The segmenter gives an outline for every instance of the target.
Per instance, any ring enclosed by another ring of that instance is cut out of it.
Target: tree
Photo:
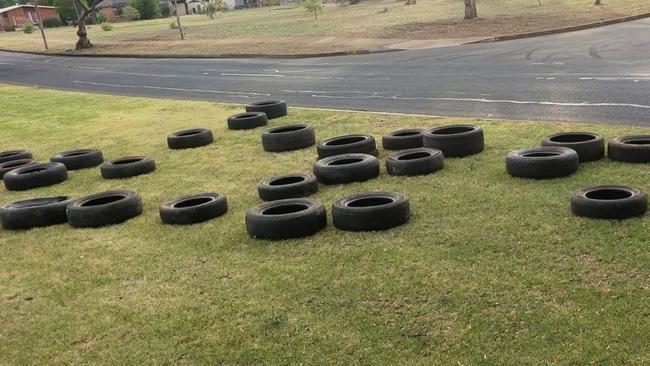
[[[603,5],[601,0],[595,0],[594,5],[596,6]]]
[[[323,12],[323,5],[322,0],[303,0],[302,4],[306,11],[315,15],[315,19],[317,20],[318,18],[318,14]]]
[[[77,50],[92,48],[93,46],[89,39],[88,39],[86,27],[86,20],[90,14],[94,12],[98,4],[104,0],[87,0],[89,1],[88,5],[87,3],[81,0],[73,0],[77,7],[81,12],[78,19],[77,26],[77,32],[78,40],[74,48]]]
[[[477,18],[476,0],[464,0],[465,8],[465,19],[472,19]]]
[[[132,21],[135,20],[139,20],[141,15],[140,14],[138,11],[138,10],[131,6],[127,6],[124,8],[124,12],[128,20]]]
[[[57,9],[62,20],[65,21],[68,19],[72,19],[73,21],[77,21],[77,17],[78,15],[76,11],[72,0],[54,0],[54,5]]]
[[[217,12],[222,12],[226,10],[227,10],[227,6],[223,0],[211,0],[206,6],[205,11],[206,15],[212,19],[213,19]]]
[[[140,14],[140,19],[144,20],[151,19],[155,18],[160,16],[160,9],[157,0],[132,0],[128,2],[128,5],[136,9]]]

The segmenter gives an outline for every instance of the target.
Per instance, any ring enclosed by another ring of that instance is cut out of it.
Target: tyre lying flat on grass
[[[346,135],[332,138],[326,140],[317,145],[318,158],[321,159],[331,156],[344,154],[359,153],[371,155],[378,155],[376,144],[374,137],[369,135]]]
[[[263,101],[259,102],[253,103],[245,106],[246,112],[261,112],[265,113],[268,119],[273,119],[285,116],[287,115],[287,107],[285,101]]]
[[[149,173],[155,170],[156,166],[155,162],[152,158],[145,156],[129,156],[112,160],[103,164],[100,169],[103,177],[107,179],[117,179],[131,177]]]
[[[217,193],[203,193],[179,197],[165,203],[159,208],[159,212],[162,222],[166,224],[181,225],[188,225],[203,222],[221,216],[226,213],[228,209],[228,205],[226,197]]]
[[[266,131],[262,134],[262,144],[265,151],[270,152],[278,152],[291,151],[309,147],[315,144],[315,132],[313,128],[305,124],[298,124],[296,125],[290,125],[273,128]]]
[[[332,207],[332,214],[334,226],[339,230],[352,231],[373,231],[390,229],[404,224],[410,219],[410,204],[408,198],[402,194],[391,192],[372,192],[368,193],[355,194],[336,201]]]
[[[80,150],[75,150],[58,153],[50,158],[50,162],[58,162],[64,164],[68,170],[77,170],[95,167],[103,163],[103,155],[101,151],[97,149],[78,149]]]
[[[404,129],[400,130],[394,131],[382,137],[382,145],[385,150],[403,150],[424,147],[424,130],[420,129]]]
[[[542,146],[557,146],[570,148],[576,151],[578,154],[580,163],[600,160],[604,156],[605,150],[605,143],[602,136],[591,132],[565,132],[551,135],[542,140]]]
[[[12,151],[8,151],[0,152],[0,163],[3,163],[9,161],[23,159],[33,159],[34,157],[32,153],[26,150],[10,150]]]
[[[169,149],[183,149],[199,147],[213,143],[213,135],[210,130],[202,128],[197,128],[195,129],[191,129],[179,131],[172,134],[167,137],[167,141]]]
[[[630,163],[650,163],[650,135],[629,135],[631,136],[626,136],[615,138],[609,141],[608,146],[608,156],[611,160]]]
[[[19,191],[54,185],[65,181],[68,177],[67,170],[64,164],[56,162],[47,163],[33,164],[14,169],[6,173],[3,178],[4,183],[7,190],[14,191]]]
[[[365,181],[377,177],[379,174],[380,168],[378,159],[372,155],[364,154],[344,154],[327,157],[316,162],[313,168],[313,172],[319,182],[325,184],[336,184]]]
[[[480,153],[484,150],[484,136],[482,127],[472,125],[449,125],[432,128],[424,133],[424,147],[433,148],[441,150],[445,157],[463,157]]]
[[[579,160],[578,155],[575,150],[563,147],[551,146],[543,146],[543,147],[524,149],[514,151],[508,154],[506,158],[506,169],[509,174],[514,177],[538,179],[547,179],[567,176],[576,172],[579,166]]]
[[[0,163],[0,179],[2,179],[6,173],[7,173],[12,170],[26,166],[37,164],[37,162],[33,159],[20,159],[18,160],[13,160],[2,163]]]
[[[571,210],[575,215],[593,218],[608,219],[624,219],[644,215],[647,210],[647,194],[638,188],[629,186],[617,185],[603,185],[598,186],[583,188],[574,192],[571,198]]]
[[[69,224],[73,227],[79,228],[107,226],[121,223],[138,216],[142,213],[143,209],[141,198],[136,192],[128,190],[114,190],[90,195],[76,200],[69,205],[67,209],[67,215]]]
[[[289,174],[287,175],[275,176],[262,180],[258,186],[258,193],[260,198],[265,201],[273,201],[283,199],[305,197],[317,192],[318,188],[318,183],[316,177],[312,174]]]
[[[25,230],[37,227],[42,227],[59,224],[67,222],[66,208],[72,202],[71,198],[67,196],[58,196],[56,197],[46,197],[24,200],[11,203],[0,208],[0,222],[3,228],[7,230]]]
[[[232,130],[243,130],[252,129],[264,126],[268,124],[268,119],[265,113],[261,112],[247,112],[233,115],[227,118],[227,122],[228,128]]]
[[[306,198],[294,198],[269,202],[254,207],[248,210],[245,218],[247,231],[251,237],[259,239],[279,240],[283,239],[298,238],[312,235],[323,229],[327,224],[326,211],[323,205],[317,200]]]
[[[424,175],[432,173],[441,169],[444,167],[444,158],[443,154],[440,150],[427,148],[416,148],[414,149],[402,150],[390,154],[386,160],[386,167],[388,175],[403,176],[407,176]]]

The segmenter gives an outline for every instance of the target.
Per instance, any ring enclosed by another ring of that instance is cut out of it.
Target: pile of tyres
[[[274,127],[262,133],[261,144],[265,151],[277,153],[309,148],[315,145],[318,158],[309,173],[294,173],[262,179],[257,188],[258,195],[265,202],[249,209],[245,215],[245,227],[250,236],[261,239],[278,239],[297,238],[315,234],[327,226],[326,208],[320,201],[308,197],[317,193],[319,184],[334,185],[366,181],[378,177],[380,173],[377,144],[373,136],[359,134],[333,137],[316,144],[315,130],[306,123]],[[143,210],[141,197],[133,190],[111,190],[74,200],[69,197],[43,197],[10,203],[0,208],[0,223],[4,229],[17,230],[67,223],[73,227],[98,227],[122,223],[141,214]],[[385,160],[386,174],[397,176],[411,176],[432,174],[444,167],[445,157],[461,158],[480,153],[485,149],[483,129],[474,125],[450,125],[424,129],[408,129],[395,131],[382,137],[382,148],[392,151]],[[83,149],[54,154],[48,163],[38,163],[30,152],[23,150],[0,152],[0,175],[7,190],[19,191],[61,183],[68,178],[68,171],[98,167],[104,179],[121,179],[154,172],[156,168],[155,160],[146,156],[126,156],[104,162],[102,151],[95,149]],[[577,132],[552,135],[542,141],[542,147],[517,150],[506,157],[506,171],[514,177],[537,179],[548,179],[574,174],[581,163],[599,160],[605,155],[604,139],[597,134]],[[352,231],[387,230],[407,223],[411,215],[409,199],[400,192],[365,192],[337,199],[331,207],[333,225],[339,230]],[[571,198],[571,209],[578,216],[620,219],[644,214],[647,209],[647,194],[638,188],[616,185],[589,187],[576,191]],[[173,225],[195,224],[220,217],[228,212],[228,201],[223,194],[207,192],[173,198],[159,206],[161,223]],[[268,120],[288,115],[285,101],[265,101],[247,105],[244,112],[229,117],[226,122],[230,130],[246,130],[267,126]],[[612,160],[634,163],[650,163],[650,136],[626,136],[611,140],[608,145],[608,156]],[[176,132],[167,137],[169,149],[199,148],[213,143],[213,134],[209,129],[196,128]]]

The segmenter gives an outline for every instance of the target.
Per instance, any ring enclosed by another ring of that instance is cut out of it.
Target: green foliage
[[[127,18],[127,19],[132,21],[135,20],[139,20],[141,17],[141,15],[139,11],[135,8],[131,6],[127,6],[124,8],[124,12]]]
[[[77,21],[77,16],[72,0],[54,0],[54,5],[57,9],[62,20],[70,20]]]
[[[160,8],[157,0],[130,0],[128,4],[139,12],[140,16],[140,19],[144,20],[156,18],[160,16]]]
[[[44,19],[43,20],[43,24],[45,28],[53,28],[62,26],[62,23],[60,18],[58,17],[52,16]]]
[[[33,32],[35,28],[34,24],[30,21],[28,20],[22,25],[22,29],[24,33],[29,34],[33,33]]]
[[[323,12],[323,5],[322,0],[302,0],[302,4],[306,11],[314,14],[316,21],[318,18],[318,14]]]
[[[111,23],[107,22],[102,22],[100,26],[103,31],[112,31],[113,29],[113,25]]]
[[[214,19],[214,16],[219,12],[223,12],[228,10],[228,8],[224,0],[212,0],[207,4],[205,9],[205,13],[210,19]]]
[[[169,24],[169,28],[173,30],[178,29],[178,26],[177,21],[174,21]]]
[[[100,10],[96,12],[96,18],[99,23],[104,23],[108,20],[105,14]]]

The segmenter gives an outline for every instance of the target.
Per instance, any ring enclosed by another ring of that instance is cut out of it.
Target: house
[[[22,27],[23,24],[28,20],[35,24],[40,24],[34,5],[16,5],[0,9],[0,28],[8,30],[14,30]],[[56,7],[48,6],[39,6],[40,14],[42,18],[55,17],[59,17],[59,13]]]

